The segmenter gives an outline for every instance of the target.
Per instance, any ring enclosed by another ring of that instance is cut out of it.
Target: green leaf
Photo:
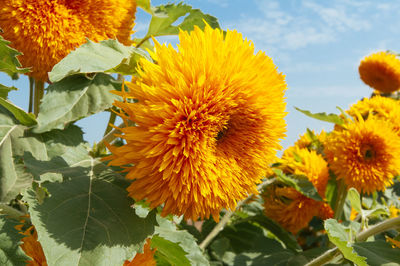
[[[0,84],[0,98],[7,99],[8,95],[9,92],[13,90],[19,90],[15,87],[9,87],[5,86],[2,84]]]
[[[37,120],[38,124],[32,131],[36,133],[41,133],[55,129],[63,129],[71,122],[102,111],[111,107],[114,100],[120,98],[109,91],[120,89],[122,85],[110,76],[102,73],[98,73],[91,79],[85,77],[81,75],[76,75],[68,77],[59,82],[51,84],[48,88],[48,91],[42,100]]]
[[[328,183],[326,189],[325,196],[327,201],[331,207],[332,208],[334,208],[335,205],[337,200],[338,195],[337,186],[337,178],[333,171],[329,170],[329,178]]]
[[[34,157],[42,159],[48,159],[46,151],[46,146],[35,136],[27,131],[27,127],[21,125],[15,124],[11,117],[12,115],[0,105],[0,202],[7,202],[12,199],[26,188],[30,186],[32,181],[32,176],[25,173],[24,167],[22,161],[17,158],[21,156],[26,152],[30,152]]]
[[[25,199],[30,207],[29,211],[37,232],[49,265],[122,265],[125,260],[130,258],[141,249],[146,239],[153,234],[156,221],[154,212],[143,218],[138,217],[131,207],[134,202],[127,194],[126,188],[129,182],[104,164],[92,158],[88,157],[87,159],[80,161],[69,167],[64,167],[66,163],[60,163],[60,169],[50,169],[50,171],[59,173],[63,175],[63,182],[45,183],[41,185],[47,189],[51,196],[45,199],[42,205],[38,205],[34,190],[28,190]]]
[[[356,189],[352,187],[348,191],[348,195],[347,193],[348,198],[350,201],[352,208],[359,213],[362,213],[362,208],[361,204],[360,195]]]
[[[307,110],[303,110],[299,108],[295,107],[294,107],[296,110],[312,118],[323,121],[336,124],[339,125],[343,125],[344,122],[342,118],[339,116],[335,114],[327,114],[323,112],[324,113],[311,113],[311,112]]]
[[[150,22],[149,28],[145,38],[152,36],[176,35],[179,33],[179,29],[186,31],[192,31],[195,25],[196,25],[203,29],[205,26],[204,20],[213,28],[219,28],[218,22],[216,18],[210,15],[202,13],[199,9],[194,9],[193,10],[191,6],[181,3],[177,4],[173,4],[161,5],[155,8],[152,18]],[[172,25],[179,18],[186,15],[188,15],[184,18],[183,22],[176,26]]]
[[[180,247],[178,243],[175,243],[165,239],[156,235],[152,237],[151,243],[151,247],[153,248],[157,248],[156,255],[156,260],[161,260],[169,263],[169,265],[180,265],[184,266],[186,265],[190,266],[191,265],[189,260],[188,260],[185,255],[188,254]]]
[[[181,247],[186,254],[186,258],[188,259],[190,263],[189,265],[209,265],[208,261],[197,244],[195,238],[189,233],[185,230],[177,230],[176,226],[170,221],[164,218],[157,216],[157,221],[159,225],[156,227],[155,232],[159,237],[177,244]],[[172,252],[174,248],[172,246],[171,250],[166,250],[163,252]],[[178,265],[186,265],[182,259],[182,264],[175,264]]]
[[[134,66],[136,61],[141,57],[147,57],[146,53],[142,50],[131,46],[125,46],[116,40],[106,40],[98,43],[88,40],[88,42],[84,44],[69,54],[53,67],[52,71],[48,73],[50,81],[54,83],[61,80],[66,77],[80,73],[91,73],[108,71],[114,68],[128,60],[130,66]]]
[[[257,216],[250,217],[249,220],[257,223],[261,226],[269,231],[277,237],[277,238],[283,242],[283,243],[287,248],[296,252],[302,251],[302,249],[299,245],[295,238],[292,234],[288,232],[284,229],[277,223],[264,215],[255,215]]]
[[[8,46],[10,42],[6,40],[1,36],[0,37],[0,71],[7,73],[12,79],[18,79],[18,74],[21,73],[25,73],[29,72],[29,69],[25,68],[21,68],[21,64],[16,57],[17,56],[22,54],[16,50],[15,49]]]
[[[19,224],[18,221],[13,220],[5,217],[6,216],[0,216],[0,265],[7,266],[14,266],[19,265],[23,266],[27,265],[25,261],[30,260],[30,258],[24,254],[23,250],[19,246],[21,238],[24,237],[13,227]]]
[[[382,240],[379,240],[371,242],[362,242],[353,244],[354,250],[361,256],[366,257],[366,263],[371,266],[381,266],[379,265],[392,266],[399,265],[400,261],[400,250],[397,248],[393,248],[389,243]]]
[[[149,0],[138,0],[136,1],[137,7],[143,8],[142,9],[148,13],[153,14],[153,13],[151,5],[151,1]]]
[[[0,97],[0,105],[1,105],[13,114],[16,119],[23,125],[27,126],[31,126],[37,124],[35,117],[32,113],[27,113],[22,109],[15,105],[9,101],[5,99]]]
[[[277,175],[277,179],[283,183],[289,186],[294,188],[302,194],[310,198],[318,201],[322,201],[322,199],[318,192],[312,183],[313,182],[310,182],[306,176],[301,175],[297,175],[289,176],[284,174],[281,169],[273,169],[274,173]]]
[[[351,261],[360,266],[367,266],[366,257],[360,256],[355,252],[353,248],[349,238],[350,238],[349,234],[344,226],[340,224],[334,219],[327,219],[324,223],[326,231],[327,231],[329,239],[342,253],[345,258]]]

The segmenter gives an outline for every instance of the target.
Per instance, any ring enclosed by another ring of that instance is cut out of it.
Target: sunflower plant
[[[399,207],[400,136],[398,123],[400,111],[398,99],[400,61],[394,53],[384,52],[365,57],[359,68],[361,80],[376,90],[370,98],[361,100],[340,114],[313,113],[296,108],[307,116],[335,124],[331,132],[309,130],[277,157],[286,129],[285,77],[264,51],[255,52],[254,44],[235,30],[221,30],[217,18],[183,3],[152,6],[149,0],[102,0],[66,1],[0,0],[0,70],[13,79],[26,74],[30,82],[30,95],[28,111],[8,101],[8,93],[17,88],[0,85],[0,265],[324,265],[400,265]],[[74,122],[103,111],[111,114],[103,137],[91,146],[85,141],[82,129]],[[134,34],[136,11],[140,8],[152,16],[145,36]],[[158,36],[178,35],[178,47],[159,43]]]

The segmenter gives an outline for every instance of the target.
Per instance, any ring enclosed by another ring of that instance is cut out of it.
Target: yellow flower
[[[368,119],[368,117],[373,116],[377,118],[390,121],[395,131],[400,135],[400,103],[396,100],[386,97],[379,96],[375,96],[371,98],[365,98],[352,105],[346,113],[353,117],[354,119],[358,119],[359,113],[364,119]]]
[[[386,186],[391,185],[393,176],[397,174],[400,168],[400,138],[393,130],[389,122],[372,118],[370,118],[365,121],[361,117],[358,121],[346,124],[342,130],[332,132],[326,141],[325,150],[326,155],[331,168],[339,179],[343,179],[349,188],[352,187],[356,188],[359,192],[372,193],[377,190],[384,190]]]
[[[266,216],[274,220],[287,230],[295,234],[301,229],[307,226],[311,219],[315,216],[325,219],[332,217],[333,213],[329,205],[321,201],[317,201],[307,197],[291,187],[283,187],[280,185],[272,185],[267,187],[263,195],[264,201],[264,208]],[[301,175],[307,176],[308,180],[313,183],[321,197],[325,199],[325,192],[329,176],[328,165],[321,155],[317,154],[315,150],[309,150],[295,146],[286,150],[283,155],[281,160],[278,161],[282,164],[278,167],[286,174]]]
[[[41,245],[39,241],[38,240],[38,236],[34,226],[30,226],[29,228],[24,231],[19,233],[25,236],[21,239],[22,243],[20,246],[25,253],[27,255],[32,258],[32,260],[26,261],[27,265],[34,266],[47,266],[47,262]],[[19,225],[15,226],[16,230],[22,231],[24,226],[25,220],[24,218]]]
[[[3,37],[12,42],[10,45],[24,54],[18,58],[24,67],[32,67],[32,71],[28,75],[42,81],[48,81],[47,72],[72,50],[86,42],[86,38],[96,41],[108,39],[116,39],[127,45],[131,44],[130,36],[133,28],[136,8],[136,1],[132,0],[47,0],[0,0],[0,26],[3,30]]]
[[[150,245],[151,241],[149,238],[143,248],[143,253],[137,253],[134,258],[130,261],[126,260],[123,265],[124,266],[155,266],[156,262],[154,258],[154,255],[156,251],[156,249],[151,249]]]
[[[262,52],[254,53],[254,46],[250,41],[244,40],[241,34],[235,31],[227,31],[225,36],[221,30],[212,28],[207,25],[204,31],[196,27],[191,33],[181,31],[179,35],[180,43],[177,50],[170,46],[155,44],[156,51],[152,55],[157,64],[142,59],[138,72],[140,76],[135,82],[127,84],[129,91],[121,94],[126,98],[138,99],[137,104],[126,101],[114,103],[124,111],[120,115],[126,122],[127,127],[121,129],[126,145],[119,147],[109,147],[112,155],[105,159],[111,159],[110,165],[127,165],[127,178],[136,180],[128,187],[129,195],[138,200],[146,199],[152,208],[164,204],[162,215],[172,214],[183,215],[188,219],[207,218],[212,215],[216,221],[222,208],[234,209],[237,202],[252,193],[257,193],[256,186],[264,175],[269,164],[274,160],[276,151],[280,148],[279,139],[284,138],[285,126],[284,118],[285,114],[284,92],[287,88],[283,75],[278,72],[271,59]],[[139,126],[128,126],[130,121],[134,121]]]
[[[296,146],[300,148],[306,148],[311,149],[313,145],[313,140],[308,133],[304,133],[306,134],[301,135],[297,141],[295,142],[294,146]],[[319,134],[315,134],[314,130],[310,131],[312,132],[320,143],[323,144],[325,140],[327,135],[325,131],[323,129]]]
[[[363,59],[360,64],[359,69],[360,77],[366,84],[375,89],[384,93],[390,93],[395,91],[400,88],[400,60],[394,54],[386,52],[379,52],[368,56]]]
[[[394,218],[399,216],[400,210],[400,209],[398,209],[395,205],[391,205],[389,208],[390,216],[390,218]]]
[[[390,242],[392,244],[392,248],[400,248],[400,241],[394,239],[387,236],[385,236],[387,242]]]

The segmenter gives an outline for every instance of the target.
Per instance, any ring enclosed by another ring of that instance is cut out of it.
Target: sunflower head
[[[400,89],[400,60],[394,54],[387,52],[379,52],[368,56],[364,58],[361,62],[359,66],[359,71],[360,77],[364,83],[377,90],[384,93],[390,93]]]
[[[365,120],[371,117],[389,121],[395,131],[400,135],[400,104],[398,101],[391,98],[380,96],[375,96],[371,98],[365,98],[352,105],[346,112],[348,114],[354,119],[358,119],[359,115]]]
[[[279,184],[268,186],[263,194],[264,202],[264,208],[266,216],[276,221],[289,231],[295,234],[301,229],[307,226],[313,217],[317,216],[323,219],[332,217],[333,213],[329,205],[321,201],[317,201],[307,197],[291,187],[287,187]],[[287,149],[284,153],[281,160],[279,160],[279,167],[285,174],[294,175],[294,178],[302,178],[299,176],[306,176],[309,181],[313,183],[321,197],[325,199],[325,191],[329,176],[328,168],[327,164],[321,155],[317,154],[314,150],[309,150],[305,148],[300,148],[295,146]]]
[[[389,122],[371,117],[365,121],[361,118],[355,122],[346,124],[345,128],[339,131],[333,131],[329,136],[326,142],[325,151],[330,166],[339,179],[343,179],[349,188],[352,187],[356,188],[359,192],[372,193],[377,190],[384,190],[386,186],[392,184],[392,177],[397,174],[400,168],[400,138],[393,129]]]
[[[158,64],[144,60],[140,60],[139,76],[135,81],[127,84],[129,91],[123,93],[123,97],[138,99],[136,103],[126,101],[114,103],[122,110],[121,115],[129,125],[129,121],[134,121],[138,126],[128,126],[121,129],[126,145],[119,147],[109,147],[112,155],[108,157],[111,165],[125,165],[128,172],[127,178],[135,180],[128,189],[129,195],[138,200],[145,199],[154,207],[164,204],[163,215],[171,214],[182,215],[195,221],[198,217],[207,218],[211,215],[218,220],[221,208],[235,209],[236,202],[256,192],[256,185],[264,175],[268,166],[275,158],[276,150],[280,148],[279,140],[285,136],[285,112],[284,93],[286,86],[283,75],[278,72],[271,59],[262,52],[254,53],[254,46],[250,41],[244,40],[241,34],[235,31],[227,31],[225,36],[220,29],[213,29],[207,25],[204,31],[197,27],[190,33],[181,31],[179,35],[180,43],[177,50],[170,46],[155,44],[155,52],[151,54]]]
[[[107,39],[117,39],[128,46],[132,43],[130,37],[134,23],[136,7],[136,0],[68,0],[50,0],[46,1],[28,0],[0,0],[0,26],[3,30],[3,37],[11,42],[11,46],[24,54],[18,57],[23,67],[32,67],[32,71],[27,74],[38,80],[47,81],[47,72],[51,71],[52,67],[71,51],[86,42],[86,38],[95,41],[99,41]]]
[[[154,259],[154,255],[156,251],[156,249],[152,249],[150,245],[151,245],[151,240],[149,239],[148,238],[143,248],[143,253],[137,253],[133,259],[131,261],[127,260],[124,262],[123,266],[156,266],[156,260]]]

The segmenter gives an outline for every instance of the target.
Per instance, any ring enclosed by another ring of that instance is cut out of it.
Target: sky
[[[333,128],[331,124],[309,118],[295,110],[294,106],[314,112],[338,113],[337,106],[346,109],[361,98],[369,96],[373,90],[359,80],[358,66],[362,58],[374,52],[388,50],[400,52],[400,1],[360,1],[340,0],[334,1],[262,0],[187,0],[183,2],[218,18],[221,28],[240,31],[245,38],[252,40],[257,51],[262,50],[270,57],[285,76],[288,87],[285,95],[287,104],[287,136],[281,143],[284,148],[293,144],[299,136],[309,128],[318,132],[322,129],[329,131]],[[82,120],[78,122],[85,132],[85,139],[91,143],[101,140],[109,114],[102,113]],[[10,92],[9,99],[26,110],[28,103],[28,79],[22,76],[17,82],[0,73],[0,83],[19,88],[18,92]],[[138,10],[134,35],[139,38],[145,35],[150,17],[145,12]],[[160,42],[177,43],[177,37],[160,38]],[[151,1],[154,7],[167,1]]]

